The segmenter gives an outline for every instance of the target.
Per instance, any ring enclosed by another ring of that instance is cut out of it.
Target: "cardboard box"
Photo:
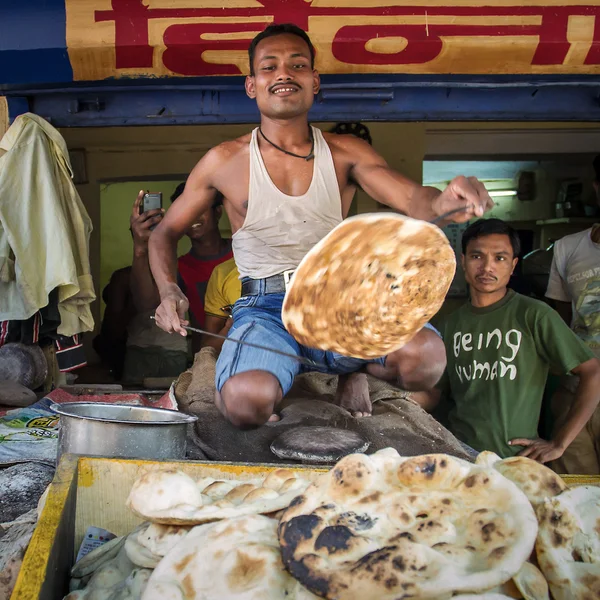
[[[85,532],[89,526],[96,526],[110,531],[119,536],[128,533],[142,521],[130,512],[124,504],[134,482],[139,476],[151,470],[171,468],[179,469],[196,479],[207,477],[241,480],[248,480],[262,476],[284,465],[201,462],[197,461],[164,462],[83,457],[64,455],[61,460],[50,488],[41,516],[25,557],[11,600],[61,600],[67,594],[71,568]],[[562,476],[569,486],[589,484],[600,485],[600,476]],[[302,471],[304,477],[313,481],[327,469],[295,466],[284,466],[296,471]]]

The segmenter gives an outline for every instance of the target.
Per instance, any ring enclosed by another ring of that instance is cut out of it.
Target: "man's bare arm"
[[[144,191],[140,190],[132,209],[130,220],[130,228],[133,238],[133,244],[134,248],[130,280],[130,288],[136,310],[142,312],[153,310],[159,305],[160,299],[150,269],[148,258],[148,243],[152,232],[151,227],[158,224],[163,219],[164,209],[157,209],[140,214],[140,207],[143,201]]]
[[[430,221],[439,216],[456,208],[464,206],[466,210],[454,214],[438,225],[442,226],[450,222],[465,222],[474,217],[480,217],[494,205],[484,185],[473,177],[456,177],[443,192],[433,187],[423,186],[412,181],[390,167],[383,158],[367,142],[351,136],[340,136],[336,143],[351,165],[349,174],[352,180],[356,181],[369,196],[391,208],[415,218]]]
[[[432,413],[440,403],[442,393],[440,389],[434,387],[430,390],[426,391],[411,392],[409,397],[426,411]]]
[[[177,284],[177,243],[193,223],[197,216],[212,207],[217,191],[213,184],[213,177],[220,164],[221,154],[218,147],[206,154],[198,163],[188,178],[183,194],[171,207],[150,238],[149,249],[150,267],[159,292],[161,303],[156,312],[157,324],[167,332],[177,332],[185,336],[186,332],[181,325],[187,323],[184,319],[189,303]]]
[[[205,323],[204,328],[206,331],[224,336],[227,336],[233,322],[233,318],[224,318],[206,313],[205,316]],[[225,340],[206,335],[202,336],[201,346],[205,347],[209,346],[215,348],[219,353]]]
[[[587,423],[596,409],[600,401],[600,360],[593,358],[583,363],[571,371],[580,378],[573,403],[568,414],[565,422],[550,441],[542,440],[515,439],[510,441],[511,445],[526,446],[519,454],[543,462],[554,460],[560,457]]]

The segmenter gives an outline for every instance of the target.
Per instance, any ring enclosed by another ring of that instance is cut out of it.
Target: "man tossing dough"
[[[210,150],[190,173],[183,196],[170,209],[150,239],[150,263],[162,301],[156,312],[157,323],[166,331],[187,334],[183,328],[188,301],[176,283],[176,244],[198,215],[212,205],[215,195],[222,192],[233,233],[233,251],[242,282],[242,297],[235,303],[229,338],[249,341],[305,357],[327,367],[327,372],[345,375],[364,369],[372,375],[397,382],[404,390],[424,390],[432,388],[442,375],[446,362],[444,345],[436,331],[426,326],[411,342],[384,358],[368,361],[300,346],[280,322],[286,281],[308,251],[346,217],[352,197],[346,190],[358,184],[369,196],[399,212],[428,221],[451,210],[466,207],[451,220],[459,223],[481,215],[493,205],[484,185],[474,177],[455,177],[443,192],[414,183],[392,169],[368,143],[354,136],[324,133],[308,124],[308,113],[321,84],[314,66],[314,49],[306,32],[293,25],[271,25],[253,39],[249,49],[250,74],[244,83],[248,97],[256,99],[261,115],[260,127],[236,140],[225,142]],[[216,366],[216,405],[225,417],[237,427],[258,427],[271,418],[279,402],[291,387],[296,374],[307,368],[291,358],[225,341]],[[355,414],[369,414],[372,408],[365,395],[347,390],[345,407]]]

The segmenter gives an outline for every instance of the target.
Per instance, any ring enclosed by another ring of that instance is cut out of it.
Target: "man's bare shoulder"
[[[351,134],[339,134],[323,132],[324,138],[331,150],[334,157],[347,158],[351,158],[354,163],[357,159],[369,157],[378,156],[375,150],[365,141]]]
[[[249,146],[251,139],[251,134],[246,134],[233,140],[228,140],[212,148],[207,155],[210,153],[213,159],[219,161],[227,161],[248,154]]]
[[[190,176],[192,181],[213,181],[215,177],[228,172],[231,168],[235,168],[240,161],[247,160],[251,135],[248,134],[232,140],[228,140],[210,149],[197,163]]]

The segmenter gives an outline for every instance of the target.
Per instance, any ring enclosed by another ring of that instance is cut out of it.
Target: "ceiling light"
[[[497,190],[495,191],[490,191],[488,192],[491,197],[507,197],[514,196],[518,195],[516,190]]]

